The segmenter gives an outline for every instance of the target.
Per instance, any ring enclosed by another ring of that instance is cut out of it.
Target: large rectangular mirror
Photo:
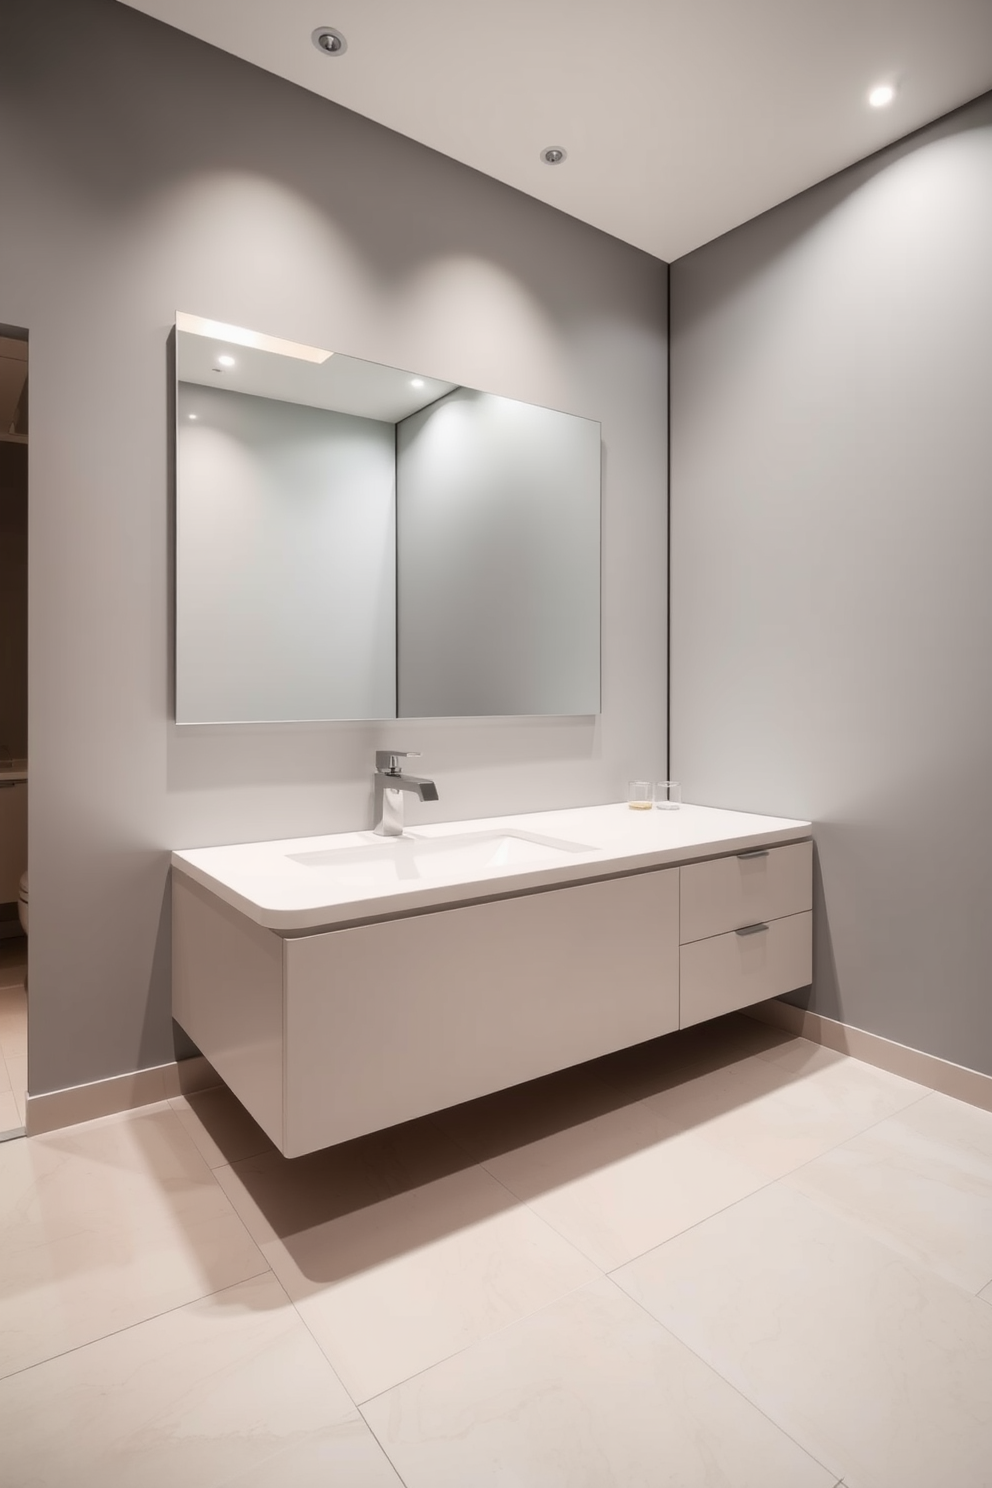
[[[600,706],[600,425],[593,421],[181,313],[177,318],[176,717],[182,723],[597,713]]]

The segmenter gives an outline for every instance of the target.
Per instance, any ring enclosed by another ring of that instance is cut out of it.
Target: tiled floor
[[[27,964],[26,939],[19,936],[0,940],[0,1135],[24,1126],[25,1093],[27,1088],[27,996],[25,988]]]
[[[0,1485],[11,1488],[498,1488],[836,1488],[992,1488],[992,1115],[738,1016],[293,1163],[283,1159],[224,1090],[0,1146]]]

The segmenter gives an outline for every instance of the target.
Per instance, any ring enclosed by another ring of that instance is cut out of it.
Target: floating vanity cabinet
[[[673,1031],[679,1024],[678,870],[672,868],[287,938],[262,928],[177,874],[174,885],[174,1014],[236,1095],[286,1156],[298,1156]]]
[[[369,832],[173,853],[173,1009],[175,1018],[281,1151],[292,1158],[591,1059],[805,985],[811,980],[811,824],[688,805],[676,813],[630,813],[623,804],[411,829],[391,843]]]
[[[750,850],[681,867],[680,871],[680,1028],[809,985],[812,975],[812,842],[806,841],[784,846]]]

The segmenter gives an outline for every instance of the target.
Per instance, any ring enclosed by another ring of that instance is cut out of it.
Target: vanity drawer
[[[682,1028],[808,985],[812,978],[812,913],[808,911],[777,919],[757,930],[736,931],[683,945],[680,951],[680,1024]]]
[[[716,936],[741,927],[794,915],[812,908],[812,841],[807,841],[770,848],[747,850],[743,853],[683,866],[680,870],[680,942],[685,943]]]

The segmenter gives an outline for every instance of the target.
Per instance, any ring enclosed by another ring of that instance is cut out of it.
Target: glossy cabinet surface
[[[769,849],[749,841],[746,851],[539,887],[505,885],[503,893],[397,914],[394,896],[382,916],[295,934],[264,926],[181,870],[173,873],[174,1017],[284,1154],[294,1157],[624,1048],[806,985],[811,977],[812,844],[808,839],[782,844],[769,828]]]

